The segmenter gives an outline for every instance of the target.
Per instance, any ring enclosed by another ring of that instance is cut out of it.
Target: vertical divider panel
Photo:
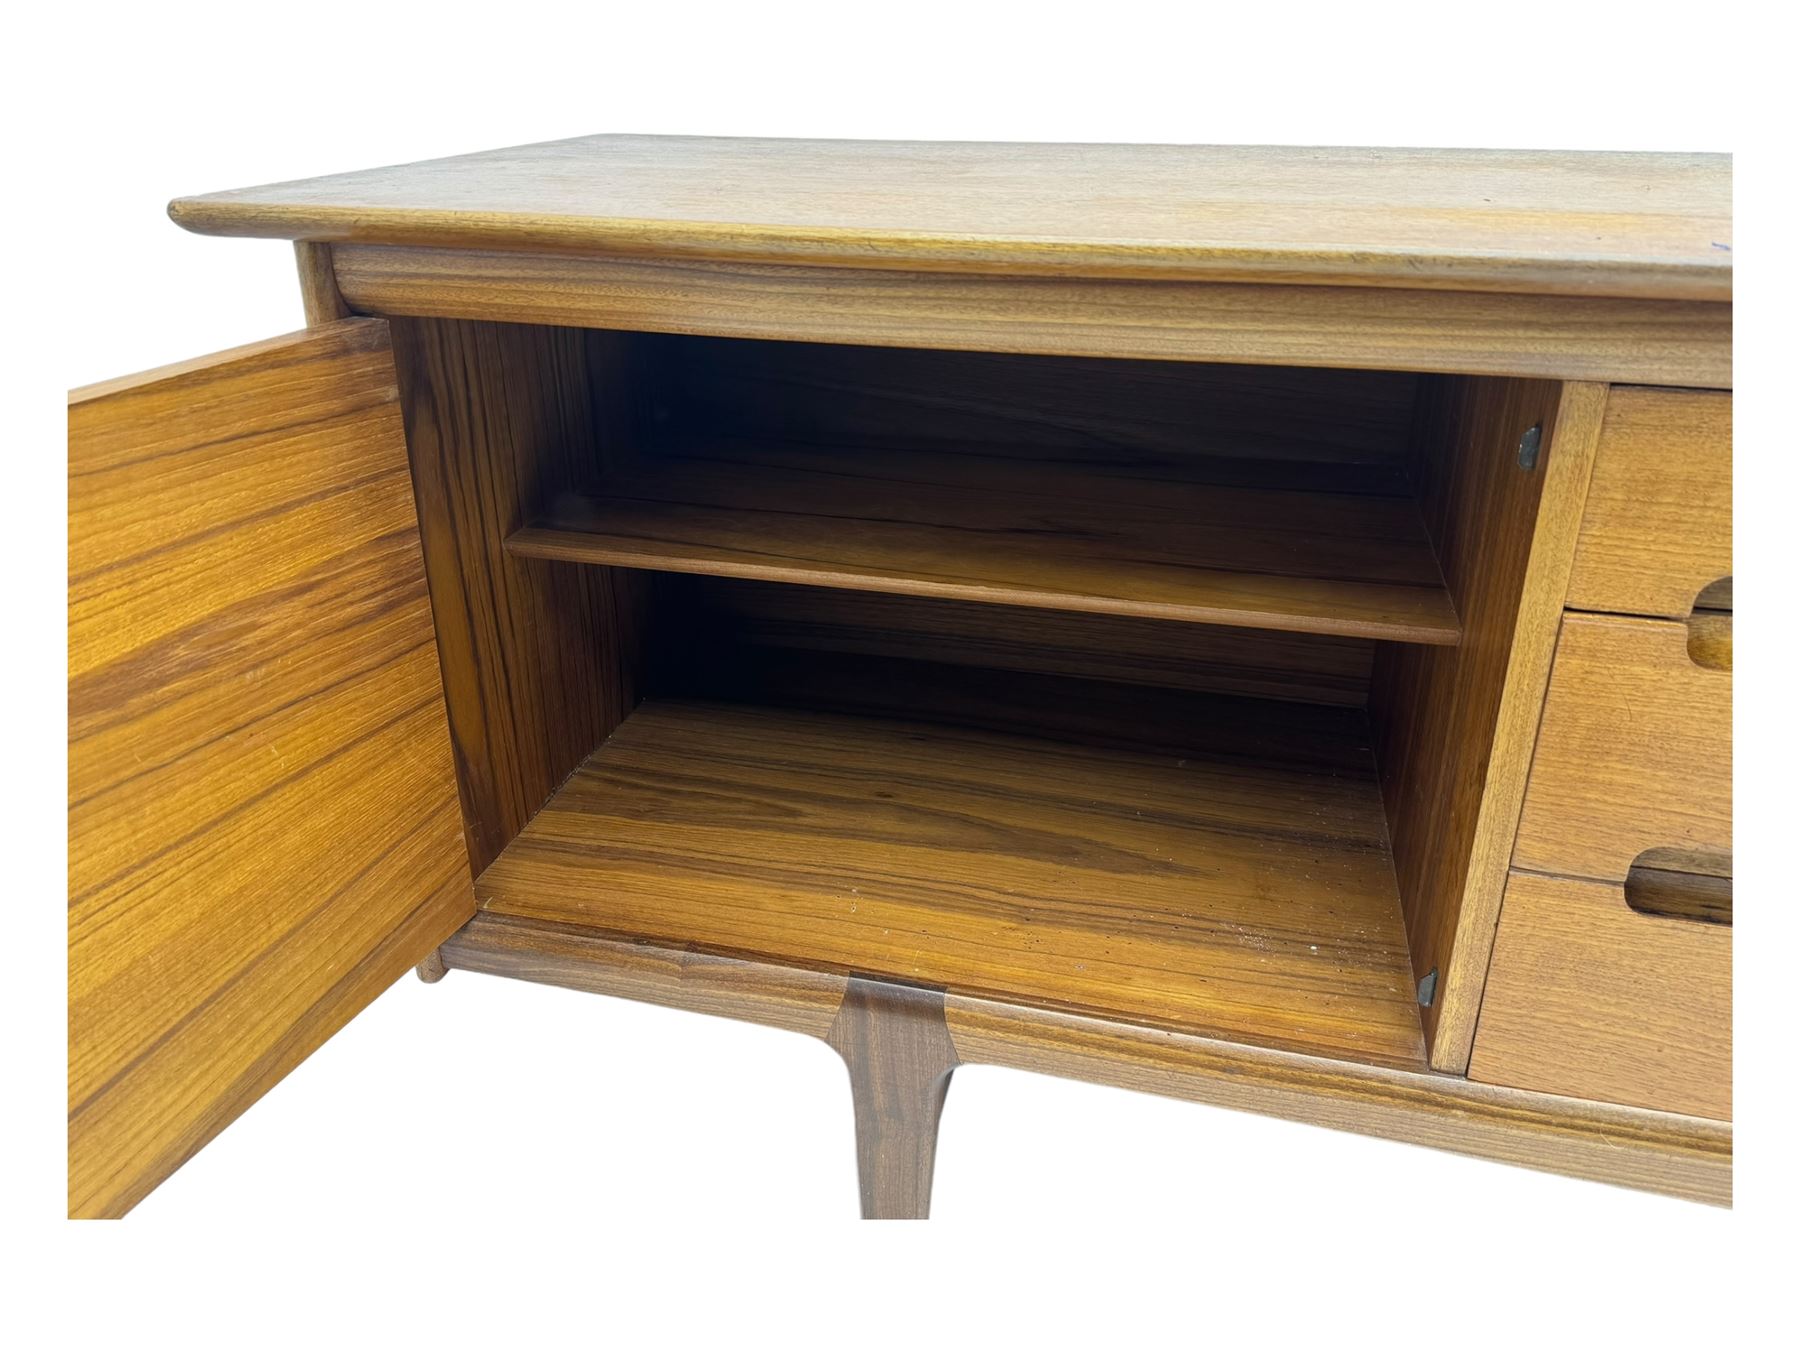
[[[1412,466],[1421,509],[1463,628],[1462,644],[1451,649],[1382,643],[1377,652],[1370,695],[1371,721],[1415,977],[1437,972],[1434,995],[1422,1012],[1432,1067],[1461,1074],[1467,1068],[1485,974],[1606,396],[1604,384],[1440,376],[1421,387]],[[1520,441],[1533,426],[1540,429],[1534,464]]]

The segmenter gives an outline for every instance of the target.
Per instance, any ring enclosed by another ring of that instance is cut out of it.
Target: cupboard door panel
[[[351,320],[73,393],[69,411],[69,1211],[77,1217],[118,1216],[134,1204],[471,914],[474,906],[386,323]]]

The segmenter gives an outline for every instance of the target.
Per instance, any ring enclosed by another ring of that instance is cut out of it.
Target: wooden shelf
[[[798,967],[869,974],[1373,1064],[1424,1067],[1422,1036],[1379,791],[1359,711],[1305,708],[1213,699],[1217,736],[1206,719],[1171,730],[1176,750],[1157,752],[875,717],[709,701],[648,701],[625,720],[476,883],[486,911]]]
[[[545,518],[508,539],[511,552],[529,557],[1088,612],[1442,645],[1459,642],[1458,620],[1414,504],[1409,497],[1310,488],[1304,466],[1270,466],[1287,480],[1271,486],[1200,482],[1165,468],[1151,473],[1105,462],[1032,464],[972,452],[790,449],[718,441],[690,453],[661,455],[608,473],[598,494],[559,499]]]

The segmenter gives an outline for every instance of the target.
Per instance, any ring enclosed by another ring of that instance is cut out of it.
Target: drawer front
[[[1622,883],[1638,855],[1655,850],[1729,858],[1731,847],[1731,693],[1729,615],[1704,616],[1691,625],[1660,620],[1570,613],[1564,617],[1513,856],[1514,868]]]
[[[1686,618],[1700,590],[1731,574],[1731,394],[1621,387],[1610,392],[1577,547],[1567,604],[1575,609]]]
[[[1470,1077],[1487,1083],[1721,1119],[1731,1119],[1731,927],[1642,912],[1631,907],[1620,884],[1513,872],[1506,891],[1470,1067]]]
[[[1691,622],[1570,612],[1564,616],[1479,1019],[1469,1075],[1495,1084],[1722,1119],[1731,1116],[1731,616],[1700,614]]]

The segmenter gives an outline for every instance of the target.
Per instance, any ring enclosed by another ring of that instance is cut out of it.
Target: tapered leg
[[[862,1211],[864,1219],[927,1218],[939,1121],[951,1074],[959,1061],[945,1022],[943,992],[852,976],[842,1005],[826,1038],[847,1063],[853,1092]]]
[[[447,967],[440,952],[435,949],[414,968],[419,979],[427,984],[439,982],[447,972]]]

